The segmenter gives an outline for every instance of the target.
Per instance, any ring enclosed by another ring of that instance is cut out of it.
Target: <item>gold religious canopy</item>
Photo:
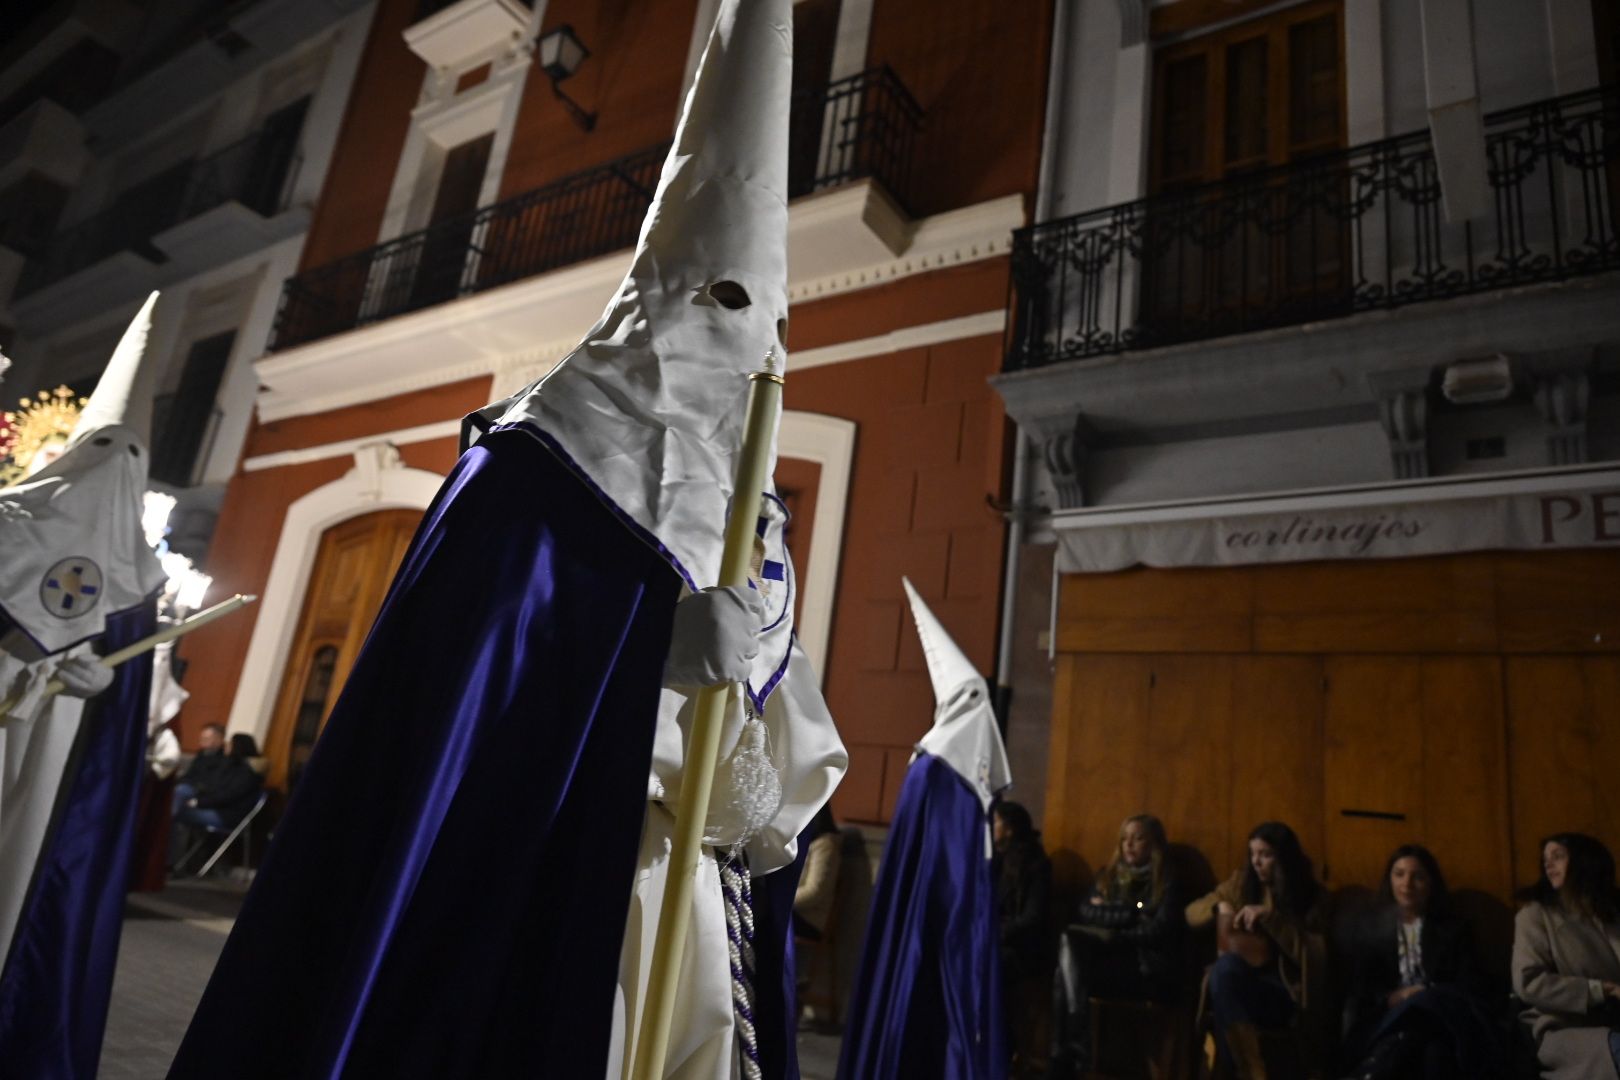
[[[41,467],[62,452],[88,399],[78,395],[64,384],[51,391],[41,391],[32,398],[22,397],[18,411],[0,413],[0,487],[11,486],[23,480],[34,471],[37,457],[43,452],[46,456],[36,464]]]

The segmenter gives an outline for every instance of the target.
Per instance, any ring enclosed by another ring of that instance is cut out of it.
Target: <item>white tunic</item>
[[[755,878],[793,863],[797,837],[828,799],[847,767],[847,754],[822,701],[816,673],[795,643],[785,678],[769,701],[764,714],[771,757],[782,775],[783,803],[774,820],[746,846],[749,862]],[[682,725],[690,717],[692,697],[666,689],[658,727],[646,822],[622,951],[607,1080],[629,1080],[666,877],[681,773]],[[732,1012],[727,934],[717,866],[712,848],[705,846],[695,889],[664,1076],[670,1080],[727,1080],[736,1074],[737,1050]],[[721,781],[717,774],[706,838],[724,845],[736,838],[736,824],[714,811],[728,802]],[[722,737],[721,760],[735,747],[743,719],[739,707],[730,714]]]
[[[29,663],[0,650],[0,699],[21,692],[22,699],[6,720],[0,723],[0,964],[8,951],[48,828],[83,713],[84,701],[60,694],[44,698],[45,687],[59,664],[70,656],[88,654],[89,646],[80,646],[68,652]]]

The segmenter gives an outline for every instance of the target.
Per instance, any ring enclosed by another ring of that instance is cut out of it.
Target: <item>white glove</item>
[[[102,665],[95,656],[73,656],[64,661],[56,668],[53,677],[63,684],[63,695],[81,698],[91,698],[105,691],[114,681],[114,669]]]
[[[670,648],[665,665],[663,680],[664,686],[699,687],[744,681],[751,672],[752,662],[759,653],[758,632],[764,621],[763,599],[757,590],[744,586],[707,589],[684,598],[675,608]]]

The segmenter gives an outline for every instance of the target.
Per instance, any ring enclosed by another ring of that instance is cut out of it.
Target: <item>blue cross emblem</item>
[[[72,557],[60,561],[49,569],[41,582],[40,591],[42,605],[49,613],[64,619],[77,618],[91,611],[99,601],[103,582],[102,572],[94,562],[84,557]]]

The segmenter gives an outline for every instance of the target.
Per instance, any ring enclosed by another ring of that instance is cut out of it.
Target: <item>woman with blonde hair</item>
[[[1083,1075],[1091,1065],[1089,999],[1094,996],[1163,1003],[1172,1002],[1179,987],[1185,923],[1183,917],[1184,901],[1166,856],[1168,845],[1163,823],[1148,813],[1128,817],[1120,826],[1114,857],[1099,875],[1087,901],[1074,912],[1063,934],[1054,985],[1052,1077]]]

